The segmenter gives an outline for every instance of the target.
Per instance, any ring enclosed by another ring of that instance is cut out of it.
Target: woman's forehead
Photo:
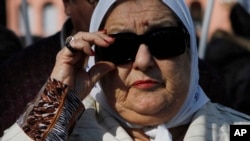
[[[128,31],[129,30],[136,30],[136,32],[140,34],[140,32],[145,32],[148,28],[158,26],[173,26],[177,25],[177,23],[175,15],[167,6],[160,1],[156,0],[147,0],[141,3],[136,1],[123,1],[119,3],[116,3],[113,8],[109,11],[109,15],[107,17],[105,25],[105,29],[108,29],[110,32],[114,32],[124,30]]]

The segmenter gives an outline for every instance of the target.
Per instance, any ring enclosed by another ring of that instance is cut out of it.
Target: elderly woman
[[[29,104],[26,111],[10,129],[6,130],[2,140],[48,140],[111,141],[125,140],[130,141],[158,141],[183,140],[187,141],[224,140],[229,140],[229,124],[250,124],[249,116],[219,105],[211,103],[198,84],[197,50],[193,25],[189,12],[183,0],[100,0],[92,18],[90,32],[80,32],[66,40],[66,46],[58,53],[56,63],[49,79],[34,101]]]

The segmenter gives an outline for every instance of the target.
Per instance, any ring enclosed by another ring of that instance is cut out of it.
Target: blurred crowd
[[[248,12],[239,4],[235,4],[231,9],[230,16],[229,18],[231,23],[232,29],[233,32],[229,32],[225,31],[219,29],[215,31],[211,39],[208,43],[206,49],[205,57],[205,61],[209,63],[218,73],[222,78],[223,86],[225,89],[225,93],[221,95],[226,102],[227,100],[228,106],[243,112],[250,114],[249,106],[250,100],[250,55],[250,26],[249,24],[250,20],[250,16]]]
[[[200,84],[211,100],[212,101],[217,102],[250,115],[250,62],[250,16],[246,9],[239,3],[230,4],[230,15],[228,18],[232,29],[228,31],[221,29],[216,30],[208,41],[206,47],[205,58],[200,60]],[[62,30],[58,33],[35,42],[31,46],[27,47],[23,46],[19,37],[14,33],[5,27],[0,27],[0,99],[0,137],[5,129],[10,126],[18,117],[22,112],[28,102],[33,98],[47,78],[54,64],[56,54],[62,46],[61,35],[66,34],[70,34],[71,30],[76,28],[75,27],[73,19],[71,23],[67,20]],[[78,17],[74,15],[69,15],[72,19]],[[197,36],[198,42],[200,38],[197,31]],[[86,31],[89,28],[84,27]],[[31,87],[33,89],[26,90]]]

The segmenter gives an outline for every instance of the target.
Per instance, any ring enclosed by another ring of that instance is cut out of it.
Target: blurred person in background
[[[227,3],[228,7],[230,7],[230,13],[228,17],[231,27],[232,32],[225,30],[220,29],[215,32],[212,37],[210,41],[207,45],[205,55],[205,61],[212,65],[222,78],[225,88],[226,94],[220,96],[227,98],[228,104],[227,106],[248,114],[250,114],[250,62],[250,16],[248,12],[244,9],[242,5],[238,3]]]
[[[0,26],[0,64],[1,64],[6,60],[13,54],[23,49],[21,42],[21,41],[17,35],[12,31],[4,26]]]
[[[63,26],[61,31],[51,36],[41,40],[26,48],[22,51],[14,55],[4,62],[0,67],[0,130],[0,135],[2,135],[5,128],[10,126],[17,118],[24,109],[27,104],[30,100],[34,98],[34,94],[38,92],[42,85],[46,82],[49,75],[53,68],[56,57],[57,52],[64,46],[64,42],[67,36],[74,34],[79,31],[89,31],[89,24],[92,13],[98,1],[99,0],[62,0],[65,10],[65,14],[70,17]]]

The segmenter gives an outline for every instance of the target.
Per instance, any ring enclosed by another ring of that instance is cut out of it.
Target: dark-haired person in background
[[[225,88],[225,94],[220,95],[218,96],[224,97],[220,101],[226,98],[227,102],[227,106],[248,114],[250,114],[250,53],[250,16],[248,12],[243,8],[241,4],[236,3],[231,6],[229,18],[232,26],[233,34],[227,31],[221,30],[217,30],[213,35],[211,40],[208,44],[205,56],[205,61],[209,63],[217,72],[222,78],[222,82]]]
[[[12,56],[7,60],[0,66],[0,129],[0,135],[3,135],[3,130],[11,125],[18,117],[22,112],[29,101],[33,99],[40,88],[47,80],[48,77],[53,68],[56,57],[56,55],[64,45],[64,41],[67,36],[77,33],[79,31],[89,31],[89,24],[92,13],[98,1],[99,0],[62,0],[65,10],[65,14],[70,17],[65,23],[61,31],[51,36],[41,40],[28,47],[26,47],[21,51]]]
[[[12,55],[23,49],[23,47],[19,38],[14,32],[4,26],[0,26],[0,64],[1,64],[6,60]]]

